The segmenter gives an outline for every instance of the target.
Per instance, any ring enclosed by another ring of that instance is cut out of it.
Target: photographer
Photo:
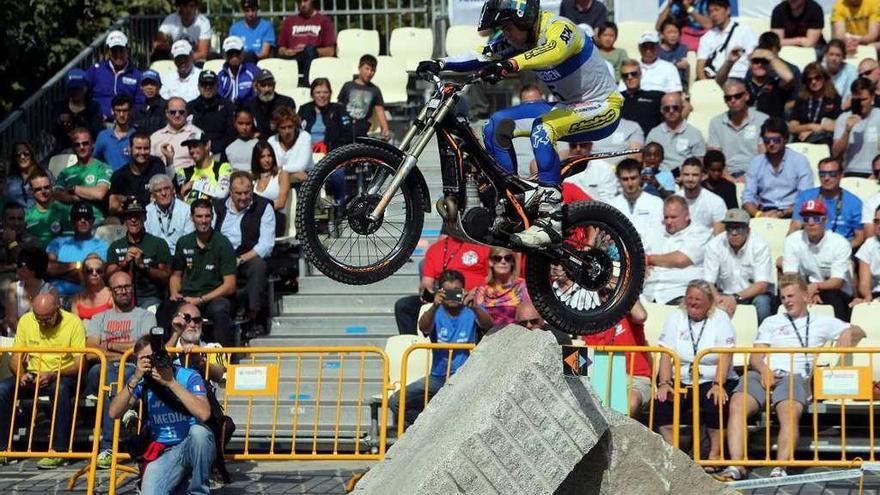
[[[183,361],[175,363],[181,365],[198,372],[204,379],[216,382],[222,381],[226,370],[225,361],[225,354],[217,353],[204,354],[190,352],[195,347],[222,347],[217,343],[205,343],[202,339],[202,326],[204,320],[197,306],[185,302],[179,307],[171,322],[172,331],[167,346],[180,348],[182,356],[177,357]],[[208,364],[206,372],[206,360]]]
[[[186,492],[192,494],[208,494],[210,477],[215,455],[214,433],[204,424],[211,417],[211,410],[206,394],[206,384],[198,373],[190,369],[173,365],[166,351],[155,343],[157,336],[142,336],[135,344],[133,352],[137,359],[136,371],[126,385],[112,401],[109,410],[110,416],[115,419],[119,418],[146,394],[145,413],[150,431],[150,443],[143,454],[145,465],[142,472],[141,495],[171,494],[183,480],[189,479]]]

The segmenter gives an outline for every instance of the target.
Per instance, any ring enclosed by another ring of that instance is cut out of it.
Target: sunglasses
[[[859,74],[860,77],[866,77],[872,74],[877,68],[878,67],[873,67],[875,68],[868,69],[860,73]]]
[[[73,143],[73,147],[87,147],[91,145],[91,142],[89,141],[86,141],[82,142],[77,142]]]
[[[718,173],[724,171],[724,167],[722,166],[720,167],[709,167],[709,171]]]
[[[724,96],[724,101],[728,102],[740,99],[747,94],[745,93],[747,92],[741,92],[733,94],[725,95]]]
[[[133,286],[130,284],[126,285],[122,285],[113,287],[110,289],[116,292],[127,292],[133,290]]]
[[[57,312],[47,316],[40,316],[35,314],[34,316],[36,321],[40,324],[47,325],[53,325],[57,320]]]
[[[825,177],[837,178],[840,174],[840,172],[838,171],[820,171],[819,170],[818,175],[820,178]]]
[[[20,152],[16,152],[16,156],[19,157],[30,157],[32,154],[28,151],[18,151]]]
[[[511,263],[515,260],[513,255],[494,255],[490,258],[494,263],[499,263],[503,261],[506,262]]]
[[[40,187],[32,188],[32,192],[35,193],[41,192],[44,191],[51,191],[52,187],[50,186],[42,186]]]
[[[776,136],[778,137],[763,137],[762,140],[764,144],[780,144],[783,142],[783,138],[780,136]]]
[[[725,227],[725,231],[729,234],[742,235],[746,232],[748,227],[744,225],[732,225]]]
[[[824,76],[820,75],[815,75],[811,76],[808,76],[804,78],[808,82],[816,81],[820,81],[824,80]]]
[[[175,110],[168,109],[167,112],[168,114],[174,116],[183,115],[187,114],[185,109]]]
[[[536,326],[540,325],[541,321],[540,317],[526,320],[518,320],[516,323],[521,326],[526,327],[532,326]]]
[[[826,217],[823,215],[810,215],[806,216],[803,216],[805,223],[810,224],[817,224],[824,223]]]
[[[81,221],[92,222],[94,221],[94,218],[90,216],[86,216],[80,215],[82,216],[76,216],[72,218],[73,223],[76,223]]]
[[[85,273],[89,275],[99,275],[103,274],[103,268],[90,267],[86,267],[84,270]]]
[[[665,106],[662,106],[660,110],[664,113],[677,112],[681,111],[682,106],[678,105],[669,105]]]
[[[769,60],[764,58],[753,58],[751,61],[752,64],[756,64],[763,65],[769,64]]]
[[[880,225],[880,219],[875,218],[873,221],[874,225]]]
[[[192,323],[196,324],[200,324],[203,322],[203,318],[200,316],[194,316],[187,313],[180,313],[179,315],[183,318],[186,324]]]
[[[622,73],[621,76],[623,79],[627,79],[639,77],[640,73],[637,71],[634,71],[630,72]]]

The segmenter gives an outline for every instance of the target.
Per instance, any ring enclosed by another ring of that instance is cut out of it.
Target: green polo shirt
[[[36,205],[25,210],[25,219],[26,231],[35,237],[38,241],[40,246],[44,248],[48,245],[50,241],[56,237],[63,236],[68,236],[73,234],[73,229],[70,220],[70,206],[58,201],[53,201],[49,208],[44,211],[40,210]]]
[[[108,264],[121,265],[126,256],[127,251],[130,246],[138,247],[143,251],[144,269],[139,268],[136,264],[132,263],[125,267],[125,270],[132,274],[134,280],[135,292],[136,297],[142,298],[147,297],[164,297],[165,287],[159,285],[148,275],[147,270],[160,264],[170,265],[171,257],[167,243],[163,240],[146,232],[139,243],[130,243],[127,235],[113,242],[109,247],[106,259]]]
[[[58,175],[55,186],[56,189],[70,189],[76,186],[83,186],[92,187],[104,182],[109,188],[112,171],[108,165],[97,159],[94,159],[86,165],[77,164],[66,168]],[[92,201],[87,201],[92,204],[97,223],[103,218],[106,207],[106,201]]]
[[[185,296],[192,297],[202,296],[222,285],[224,276],[236,274],[236,254],[229,240],[218,231],[212,231],[212,235],[204,247],[200,248],[197,243],[197,233],[193,232],[183,236],[178,240],[172,262],[172,269],[183,273],[180,293]]]

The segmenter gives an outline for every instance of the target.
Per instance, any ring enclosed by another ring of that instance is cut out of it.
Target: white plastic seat
[[[756,18],[742,16],[733,20],[741,25],[747,26],[750,28],[756,39],[763,33],[770,30],[770,22],[769,18]]]
[[[642,303],[647,313],[647,319],[644,326],[646,341],[651,346],[656,346],[661,333],[668,317],[672,313],[680,309],[679,306],[667,305],[655,303]]]
[[[846,62],[847,62],[857,66],[860,61],[866,58],[877,60],[877,53],[876,49],[872,46],[864,45],[859,45],[854,56],[846,58]]]
[[[697,129],[702,135],[704,140],[708,139],[709,133],[709,129],[712,118],[713,118],[721,112],[716,113],[708,112],[704,110],[700,109],[699,110],[695,109],[689,115],[686,122]]]
[[[223,59],[213,59],[205,62],[201,70],[210,70],[218,74],[222,71],[225,60]]]
[[[366,54],[378,56],[380,51],[380,40],[378,31],[354,28],[338,31],[336,39],[337,57],[347,59],[357,59]]]
[[[875,328],[880,320],[880,303],[874,302],[864,303],[855,305],[852,309],[850,321],[852,325],[860,326],[864,330],[867,332],[871,329]]]
[[[407,90],[407,85],[409,77],[406,71],[405,62],[392,56],[379,56],[377,69],[374,77],[372,81],[381,91],[385,105],[400,104],[404,104],[408,101]]]
[[[76,155],[71,153],[64,154],[59,154],[51,157],[48,166],[48,170],[55,178],[66,168],[76,164],[77,160]]]
[[[779,53],[779,57],[785,61],[795,65],[800,69],[803,70],[806,65],[816,61],[816,54],[815,49],[810,47],[788,46],[783,46]]]
[[[269,58],[258,61],[258,68],[269,70],[272,74],[276,83],[276,91],[283,94],[288,95],[282,88],[289,92],[289,88],[298,86],[299,80],[298,63],[294,60],[290,60],[278,58]]]
[[[295,189],[291,188],[289,193],[287,206],[285,209],[286,219],[287,223],[284,236],[275,238],[275,243],[290,242],[296,240],[296,223],[295,219],[297,204],[297,194]]]
[[[880,184],[875,180],[866,178],[850,177],[844,177],[841,181],[841,187],[852,193],[864,202],[877,193],[880,192]]]
[[[408,348],[415,344],[430,343],[429,339],[424,337],[413,335],[397,335],[388,338],[385,345],[385,351],[389,359],[389,384],[393,386],[395,390],[399,390],[402,373],[403,355]],[[418,350],[410,353],[407,363],[407,384],[424,378],[431,361],[431,350]]]
[[[406,70],[414,70],[417,66],[418,62],[431,58],[434,46],[433,31],[428,28],[400,27],[393,30],[390,37],[388,50],[390,55],[396,59],[402,61]]]
[[[325,77],[330,81],[331,85],[332,93],[331,97],[332,101],[336,101],[340,90],[343,84],[352,80],[354,73],[350,64],[344,60],[334,57],[321,57],[312,61],[309,72],[309,83],[320,77]]]
[[[828,146],[823,144],[799,143],[789,143],[787,147],[806,156],[812,172],[813,173],[814,185],[819,186],[818,171],[818,164],[820,160],[830,156],[830,150]]]
[[[296,87],[292,88],[285,88],[285,91],[281,91],[280,89],[275,89],[280,93],[293,98],[297,108],[307,103],[312,101],[311,92],[310,88],[306,87]]]
[[[738,348],[747,348],[752,347],[757,332],[758,324],[758,319],[756,309],[754,306],[746,304],[739,304],[731,320],[735,330],[735,336],[736,340],[735,345]],[[734,366],[743,366],[746,354],[735,354],[733,361]]]
[[[762,217],[760,218],[752,218],[749,223],[751,233],[757,235],[767,243],[770,248],[772,260],[774,263],[778,257],[782,256],[785,239],[788,233],[791,220],[775,218]]]
[[[696,74],[697,56],[695,51],[689,50],[687,53],[686,59],[688,63],[688,94],[690,94],[690,88],[692,88],[696,80]]]
[[[479,35],[474,25],[454,25],[447,29],[444,46],[446,54],[450,56],[480,50],[487,40],[487,38]]]
[[[615,47],[626,50],[628,57],[634,59],[639,59],[638,40],[643,33],[649,31],[655,31],[655,23],[652,21],[622,21],[617,23],[618,29],[618,35]]]
[[[155,71],[159,73],[160,77],[164,77],[166,73],[172,72],[177,70],[173,60],[158,60],[150,63],[150,69]]]
[[[703,80],[694,81],[689,90],[690,94],[690,102],[695,110],[711,116],[717,115],[728,110],[724,102],[724,96],[722,88],[712,79],[705,79]]]

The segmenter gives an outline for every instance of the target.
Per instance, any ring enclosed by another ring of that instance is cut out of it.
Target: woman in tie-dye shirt
[[[475,288],[475,302],[483,306],[492,318],[495,326],[503,326],[515,322],[515,314],[518,305],[529,299],[524,280],[519,277],[519,270],[516,257],[512,251],[501,248],[491,248],[489,259],[490,269],[487,284]]]

